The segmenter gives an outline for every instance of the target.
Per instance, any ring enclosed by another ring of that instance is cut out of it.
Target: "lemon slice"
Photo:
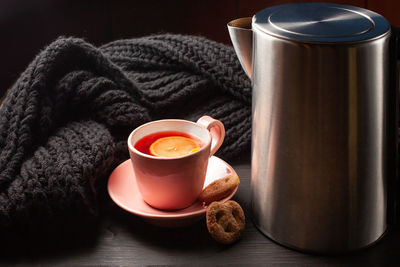
[[[164,157],[177,157],[189,154],[194,152],[200,149],[200,147],[198,143],[192,139],[186,137],[178,136],[170,136],[166,137],[160,138],[151,144],[149,148],[151,155],[155,156]]]

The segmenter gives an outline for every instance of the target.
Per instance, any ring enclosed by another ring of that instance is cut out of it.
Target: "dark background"
[[[184,0],[170,0],[166,1],[152,0],[139,1],[135,0],[41,0],[0,0],[0,31],[2,38],[0,45],[0,99],[38,52],[60,35],[81,37],[96,45],[100,45],[117,39],[138,37],[150,34],[166,32],[201,35],[216,41],[230,44],[226,26],[227,22],[233,19],[246,16],[251,16],[259,10],[273,5],[292,2],[305,2],[307,1],[283,0],[204,0],[200,1]],[[328,1],[320,0],[317,2],[332,2],[353,5],[370,9],[384,15],[393,25],[400,26],[400,2],[393,0],[334,0]]]

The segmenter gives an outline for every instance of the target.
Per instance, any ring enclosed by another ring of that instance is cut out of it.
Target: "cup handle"
[[[210,132],[212,139],[210,153],[210,157],[219,149],[223,142],[225,135],[225,130],[224,126],[221,121],[211,118],[213,117],[207,116],[203,116],[196,122],[206,128]]]

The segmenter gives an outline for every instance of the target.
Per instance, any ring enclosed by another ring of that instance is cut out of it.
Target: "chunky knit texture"
[[[222,121],[226,128],[226,138],[218,155],[228,160],[242,153],[250,147],[251,104],[251,88],[249,79],[244,74],[232,48],[200,37],[175,35],[158,35],[136,39],[116,41],[97,48],[80,39],[70,38],[60,38],[51,44],[35,58],[10,90],[0,110],[0,226],[28,224],[40,217],[40,221],[63,214],[91,214],[96,213],[98,200],[96,194],[114,167],[128,157],[126,142],[127,137],[134,128],[148,121],[165,118],[182,118],[195,121],[203,115],[209,115]]]

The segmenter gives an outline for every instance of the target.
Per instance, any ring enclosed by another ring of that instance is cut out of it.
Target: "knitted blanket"
[[[251,86],[240,65],[232,48],[200,37],[175,35],[156,35],[137,39],[116,41],[97,48],[80,39],[70,38],[61,38],[52,43],[39,54],[21,75],[9,92],[0,109],[0,225],[2,229],[16,225],[23,227],[36,221],[45,225],[47,218],[68,214],[79,220],[78,215],[96,214],[99,199],[97,192],[103,188],[110,172],[121,162],[129,157],[126,142],[128,135],[135,127],[152,120],[167,118],[181,118],[195,121],[203,115],[209,115],[222,121],[226,128],[226,140],[217,155],[229,160],[250,148],[251,104]]]

